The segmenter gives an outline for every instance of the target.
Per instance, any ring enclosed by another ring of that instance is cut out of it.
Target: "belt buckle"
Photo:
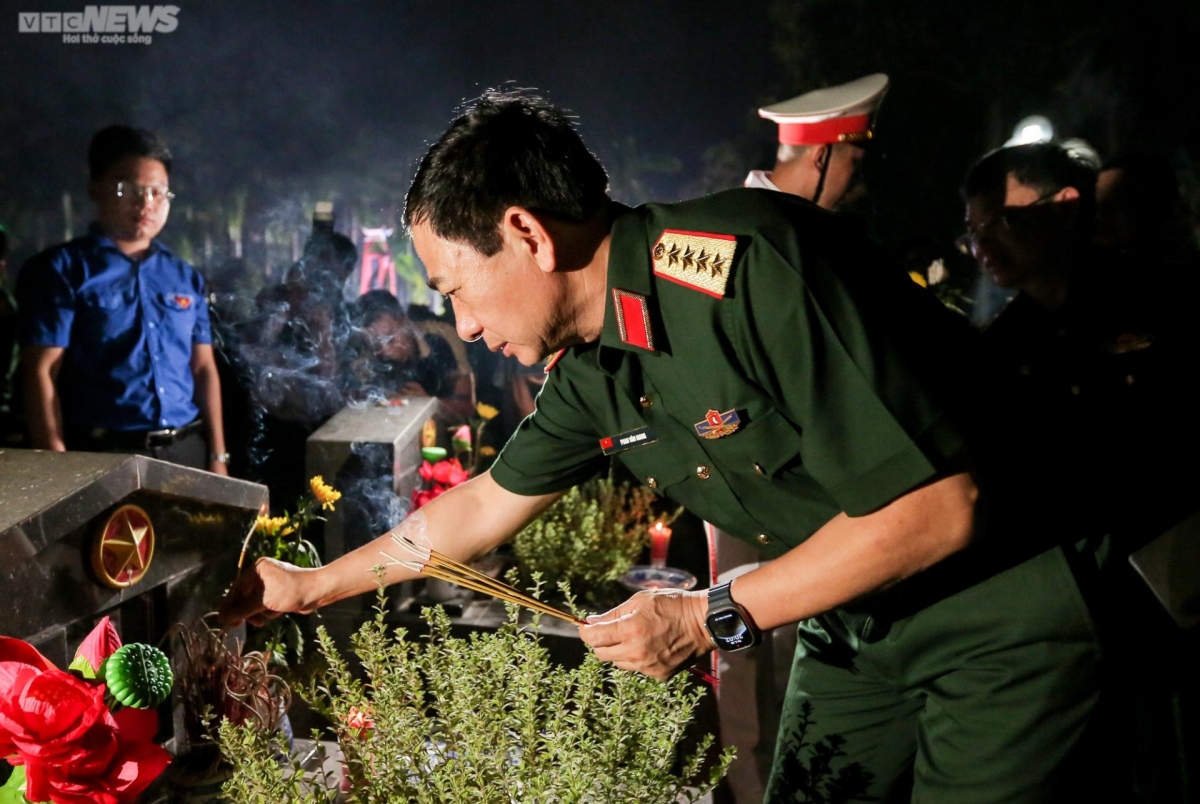
[[[145,436],[145,448],[149,450],[159,446],[168,446],[174,443],[178,430],[177,428],[166,428],[166,429],[151,431],[147,432]]]

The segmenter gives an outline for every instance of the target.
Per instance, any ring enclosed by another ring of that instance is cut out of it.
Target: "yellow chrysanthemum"
[[[909,275],[912,281],[922,287],[927,287],[928,283],[924,275],[917,271],[910,271]]]
[[[313,477],[310,481],[310,485],[314,498],[320,503],[322,508],[326,510],[333,510],[336,502],[341,498],[342,494],[324,482],[323,476],[319,475]]]
[[[274,537],[280,534],[280,529],[284,527],[288,522],[288,517],[281,517],[256,516],[255,532],[267,537]]]
[[[484,446],[480,448],[479,453],[481,457],[491,457],[496,456],[497,452],[495,448],[490,446]]]
[[[495,418],[499,414],[499,410],[495,407],[481,402],[476,404],[476,413],[487,422]]]

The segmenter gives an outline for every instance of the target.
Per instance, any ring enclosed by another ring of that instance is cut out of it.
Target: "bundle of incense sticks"
[[[393,540],[417,557],[417,561],[401,560],[386,553],[382,554],[392,561],[415,572],[452,583],[578,625],[586,624],[585,620],[558,609],[509,585],[429,548],[419,545],[408,536],[393,534]]]
[[[391,539],[417,557],[416,561],[399,559],[387,553],[381,553],[392,562],[423,575],[450,582],[495,598],[578,625],[587,625],[585,620],[558,609],[509,585],[416,542],[406,535],[393,534]],[[688,671],[715,686],[718,682],[714,676],[691,666]]]

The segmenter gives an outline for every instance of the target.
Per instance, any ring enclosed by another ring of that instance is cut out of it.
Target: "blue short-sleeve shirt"
[[[157,240],[152,243],[149,254],[137,263],[124,254],[95,227],[86,235],[38,254],[22,266],[17,285],[22,345],[66,348],[57,384],[66,431],[87,432],[98,428],[114,431],[138,431],[183,426],[199,416],[190,364],[194,344],[211,344],[211,332],[203,278],[189,263],[179,259]]]

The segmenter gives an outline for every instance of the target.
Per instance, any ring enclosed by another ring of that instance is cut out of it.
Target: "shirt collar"
[[[779,192],[779,189],[772,180],[769,172],[761,170],[751,170],[742,184],[745,188],[752,188],[765,189]]]
[[[98,251],[114,251],[127,259],[131,259],[121,251],[114,242],[104,231],[98,222],[93,221],[88,227],[88,236],[92,241],[92,247]],[[140,262],[144,262],[150,257],[160,253],[166,256],[171,256],[170,250],[157,239],[153,239],[150,244],[145,256]]]

